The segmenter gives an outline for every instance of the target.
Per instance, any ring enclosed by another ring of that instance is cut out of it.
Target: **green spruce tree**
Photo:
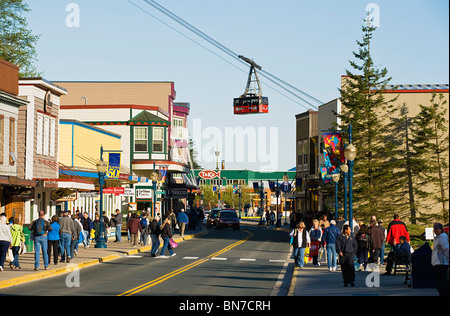
[[[421,110],[419,114],[413,118],[410,134],[411,134],[411,149],[412,153],[411,163],[412,175],[414,178],[415,189],[421,201],[420,205],[423,210],[421,213],[422,221],[428,221],[433,217],[448,222],[449,218],[449,197],[448,193],[449,185],[449,169],[448,160],[449,144],[447,110],[448,104],[443,95],[433,93],[429,106],[419,105]],[[441,212],[437,215],[429,212],[437,203]],[[430,200],[435,203],[429,203]]]
[[[363,36],[362,41],[357,41],[359,48],[357,52],[352,52],[357,61],[349,61],[353,70],[347,70],[340,92],[341,96],[342,110],[338,116],[341,120],[341,129],[346,130],[351,123],[353,133],[352,142],[357,149],[358,154],[355,160],[353,186],[354,214],[359,218],[367,218],[371,215],[384,214],[396,211],[396,206],[391,197],[392,193],[392,187],[395,183],[395,177],[394,172],[395,168],[394,149],[396,145],[392,138],[386,118],[395,110],[392,105],[396,97],[386,101],[384,91],[392,88],[389,84],[391,79],[386,68],[380,69],[375,66],[371,54],[370,48],[374,32],[376,28],[369,22],[362,25]]]

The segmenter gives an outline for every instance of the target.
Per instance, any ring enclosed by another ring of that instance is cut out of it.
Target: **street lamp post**
[[[340,173],[336,173],[332,175],[332,179],[335,185],[335,219],[339,218],[338,217],[338,184],[340,177]]]
[[[152,215],[153,217],[156,216],[156,185],[158,178],[158,173],[156,173],[155,168],[155,163],[153,163],[153,171],[151,175],[150,176],[152,181],[153,189],[153,193],[152,210]]]
[[[343,201],[344,207],[344,221],[348,220],[347,219],[347,201],[348,175],[348,169],[349,169],[347,164],[342,164],[340,167],[343,174],[344,186],[344,203]]]
[[[356,156],[357,151],[356,147],[354,147],[352,143],[350,143],[346,148],[344,152],[346,158],[348,162],[349,172],[348,177],[349,175],[349,222],[351,229],[352,234],[353,232],[353,191],[352,193],[353,187],[353,174],[354,160]],[[349,132],[351,135],[351,124],[349,128]],[[350,140],[351,141],[351,137]]]
[[[103,213],[103,187],[105,182],[105,178],[108,165],[103,161],[102,155],[101,154],[101,159],[96,165],[98,173],[99,178],[100,194],[100,202],[99,213],[100,217],[99,219],[100,223],[100,228],[99,237],[97,238],[95,248],[107,248],[106,241],[104,237]],[[103,152],[103,147],[102,149],[102,154]]]

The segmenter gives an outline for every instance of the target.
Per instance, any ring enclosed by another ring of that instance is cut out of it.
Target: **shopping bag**
[[[309,257],[313,257],[318,255],[319,251],[320,242],[318,241],[315,241],[311,242],[311,245],[309,253]]]
[[[170,237],[169,242],[172,248],[177,248],[178,247],[178,243],[177,243],[171,238]]]
[[[90,238],[93,239],[95,238],[95,230],[93,229],[91,229],[90,234]]]
[[[7,253],[6,260],[8,262],[12,262],[14,261],[14,257],[11,249],[9,248]]]
[[[306,247],[304,257],[304,262],[305,264],[308,263],[309,257],[310,248],[308,247]]]
[[[19,254],[25,254],[27,251],[26,246],[24,242],[21,242],[20,245]]]

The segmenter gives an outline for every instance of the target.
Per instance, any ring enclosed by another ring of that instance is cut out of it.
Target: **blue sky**
[[[269,114],[239,116],[233,115],[232,100],[244,92],[248,69],[164,15],[141,0],[130,0],[180,32],[190,37],[216,53],[220,58],[160,22],[126,0],[27,0],[32,11],[27,16],[30,28],[41,37],[38,43],[38,69],[47,80],[67,80],[174,81],[178,101],[191,103],[190,128],[196,123],[199,132],[193,135],[205,168],[212,168],[216,163],[207,160],[207,147],[216,141],[229,169],[267,169],[286,170],[295,166],[295,116],[312,107],[303,102],[295,103],[267,85],[277,87],[263,79],[263,94],[270,98]],[[324,102],[337,98],[341,75],[350,67],[348,61],[353,59],[352,51],[357,51],[356,41],[362,38],[361,28],[366,6],[372,1],[237,0],[157,0],[157,2],[233,51],[255,60],[263,69]],[[375,33],[372,45],[373,58],[376,65],[387,68],[394,84],[449,83],[449,2],[445,0],[403,0],[391,1],[373,1],[379,8],[380,25]],[[245,147],[257,150],[256,160],[247,150],[243,157],[236,155],[238,139],[228,144],[235,152],[225,157],[226,132],[241,128],[256,132],[255,145],[245,143]],[[80,27],[68,27],[66,6],[72,2],[80,8]],[[222,136],[221,141],[209,137],[208,131]]]

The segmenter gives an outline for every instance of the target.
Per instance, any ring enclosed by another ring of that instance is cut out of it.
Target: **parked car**
[[[217,215],[220,210],[221,209],[212,209],[206,221],[206,226],[209,228],[216,225],[215,218],[216,220]]]
[[[216,222],[216,229],[220,229],[229,227],[234,229],[235,230],[239,230],[240,228],[240,222],[235,210],[233,209],[227,209],[225,210],[221,210],[218,214],[215,220]]]

